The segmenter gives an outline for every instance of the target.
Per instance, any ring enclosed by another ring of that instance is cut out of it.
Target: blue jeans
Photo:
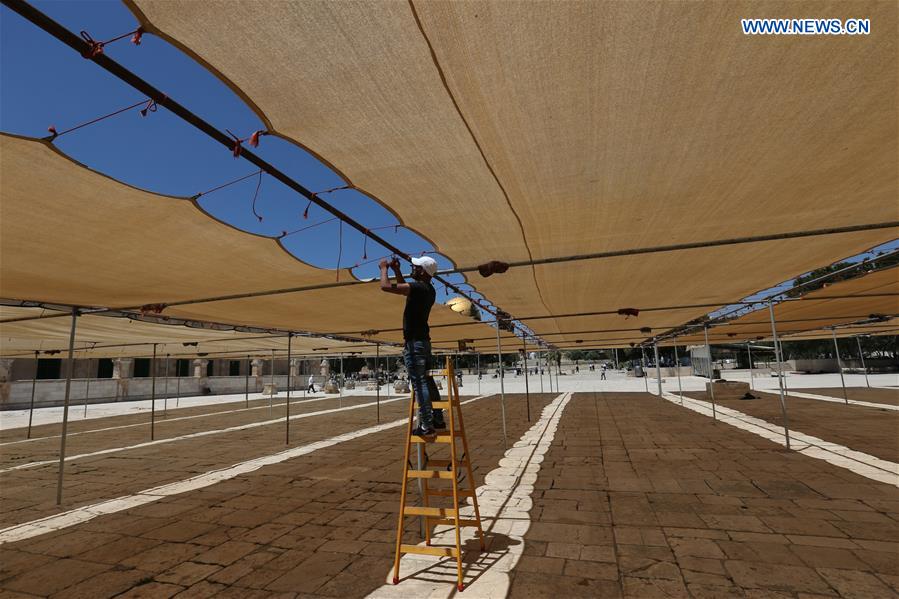
[[[427,373],[431,360],[431,346],[429,341],[405,341],[403,354],[404,364],[408,373],[410,385],[418,402],[419,412],[419,425],[426,429],[433,428],[434,422],[434,411],[432,407],[432,399],[427,380]]]

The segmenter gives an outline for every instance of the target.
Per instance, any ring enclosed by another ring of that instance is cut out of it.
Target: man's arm
[[[386,259],[382,259],[379,264],[380,268],[380,287],[382,291],[401,295],[408,296],[410,292],[410,285],[406,283],[400,271],[398,260],[394,258],[390,263]],[[388,266],[391,266],[394,271],[396,280],[395,284],[390,282],[388,274]]]

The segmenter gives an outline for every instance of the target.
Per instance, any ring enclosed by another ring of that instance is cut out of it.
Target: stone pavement
[[[899,405],[899,388],[894,388],[890,389],[884,388],[847,387],[846,392],[846,396],[851,400]],[[828,388],[815,388],[792,389],[790,390],[813,394],[823,395],[840,399],[844,399],[843,391],[841,387],[832,387]]]
[[[674,404],[645,394],[577,394],[564,413],[555,441],[541,468],[530,530],[525,538],[525,555],[515,570],[510,597],[539,597],[894,597],[899,586],[899,489],[874,482],[837,467],[787,451],[756,436],[682,410]]]
[[[567,404],[538,473],[521,558],[510,573],[510,597],[796,597],[894,597],[899,587],[899,489],[782,448],[752,434],[719,423],[654,396],[635,393],[577,393]],[[403,433],[400,427],[374,433],[215,484],[44,535],[0,546],[0,596],[122,597],[362,597],[384,584],[392,563]],[[178,472],[196,472],[239,460],[245,445],[253,445],[251,453],[283,450],[283,438],[268,445],[237,432],[155,450],[136,450],[122,470],[154,481],[154,469],[174,460]],[[503,456],[498,398],[487,398],[464,407],[478,486]],[[372,415],[366,408],[296,421],[301,443],[370,425]],[[507,397],[509,444],[529,429],[522,395]],[[404,401],[382,408],[382,421],[403,416]],[[549,394],[531,398],[532,420],[555,396]],[[103,469],[85,473],[87,482],[96,483],[113,464],[103,464]],[[419,542],[417,527],[410,521],[405,542]],[[463,596],[484,597],[475,581]]]
[[[899,462],[899,415],[896,411],[799,398],[787,395],[786,399],[787,413],[790,429],[794,430],[893,462]],[[753,391],[759,400],[742,400],[736,399],[722,400],[716,399],[716,403],[783,427],[783,419],[779,395],[769,392]],[[705,392],[684,392],[685,397],[709,401]]]
[[[67,455],[72,456],[94,451],[139,445],[132,449],[67,462],[64,489],[66,509],[140,491],[147,488],[188,478],[198,473],[228,466],[237,462],[283,450],[285,446],[284,404],[275,407],[270,418],[268,409],[245,412],[213,415],[207,418],[157,423],[157,439],[162,440],[173,437],[274,419],[279,421],[269,425],[226,433],[183,439],[147,447],[138,446],[149,441],[147,428],[120,429],[72,437],[67,444]],[[58,465],[56,461],[34,468],[0,472],[0,527],[17,524],[64,511],[55,505]],[[308,443],[376,423],[376,407],[371,406],[290,421],[292,444]],[[59,438],[2,447],[2,467],[9,467],[37,460],[58,459]],[[291,414],[295,415],[337,408],[337,402],[301,401],[291,403]],[[403,417],[405,401],[381,402],[381,422]],[[343,407],[372,403],[371,398],[343,398]],[[98,427],[103,427],[103,421],[94,421]]]

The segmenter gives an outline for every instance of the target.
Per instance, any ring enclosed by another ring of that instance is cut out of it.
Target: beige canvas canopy
[[[796,17],[793,5],[745,0],[723,3],[580,1],[558,2],[319,2],[259,4],[245,0],[222,3],[163,0],[125,0],[146,30],[165,36],[216,73],[256,110],[270,130],[310,149],[356,187],[380,201],[460,265],[568,256],[574,254],[892,221],[897,220],[897,4],[887,1],[804,3],[803,10],[836,18],[865,16],[877,24],[868,36],[746,36],[740,29],[741,17]],[[736,301],[754,292],[895,238],[896,229],[520,268],[474,282],[479,291],[516,317]],[[578,331],[623,328],[620,316],[557,318],[528,323],[539,333],[572,333],[555,339],[574,343]],[[711,310],[705,307],[639,315],[638,323],[656,330],[673,321],[686,322]]]
[[[288,287],[323,285],[335,282],[337,273],[305,264],[287,252],[276,239],[245,233],[213,218],[191,199],[160,195],[130,187],[72,161],[47,142],[4,134],[0,136],[0,255],[0,298],[67,305],[134,309],[141,306]],[[374,283],[346,287],[165,308],[163,315],[191,320],[303,332],[334,333],[381,342],[401,342],[402,297],[382,293]],[[494,335],[494,329],[442,306],[434,306],[431,319],[434,340],[453,344],[459,339]],[[128,321],[122,320],[123,330],[108,333],[123,343],[131,337]],[[340,272],[341,280],[355,280],[348,269]],[[24,322],[15,329],[20,336],[27,328]]]
[[[76,356],[83,358],[146,356],[151,354],[153,344],[157,344],[157,355],[196,356],[201,353],[216,357],[237,356],[269,357],[274,350],[278,355],[287,354],[287,335],[230,330],[218,330],[178,324],[165,324],[104,315],[85,314],[79,317],[76,329]],[[7,357],[27,357],[38,351],[44,352],[57,351],[64,355],[67,350],[71,320],[67,317],[26,321],[0,323],[0,355]],[[294,336],[290,344],[293,356],[325,354],[333,355],[350,352],[375,353],[374,344],[308,336]],[[37,308],[0,306],[0,320],[51,314],[56,312]],[[386,355],[398,352],[398,347],[383,346],[378,350]]]
[[[845,281],[837,282],[794,299],[777,304],[774,309],[774,314],[778,335],[793,339],[812,339],[832,336],[830,330],[821,330],[835,325],[837,336],[865,334],[896,330],[896,324],[889,324],[899,313],[899,266],[881,270]],[[770,339],[772,335],[769,309],[762,309],[745,315],[721,325],[710,328],[708,332],[710,342],[740,342],[759,339]],[[690,334],[678,337],[678,344],[704,344],[704,336],[700,328]],[[869,320],[876,315],[881,315],[889,319],[883,323],[872,323],[851,327],[845,325]]]

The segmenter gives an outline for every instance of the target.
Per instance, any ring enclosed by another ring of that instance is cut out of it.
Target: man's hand
[[[395,256],[390,260],[389,264],[392,269],[397,273],[400,269],[400,264],[399,259]]]
[[[392,262],[394,261],[388,261],[387,258],[382,258],[379,262],[379,266],[381,270],[385,270],[394,263]]]

